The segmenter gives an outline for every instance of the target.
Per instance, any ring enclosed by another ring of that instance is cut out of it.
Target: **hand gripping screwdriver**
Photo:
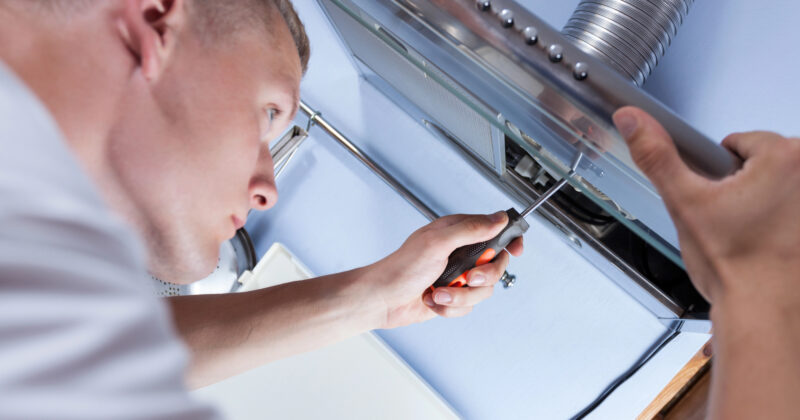
[[[444,271],[432,286],[432,288],[445,287],[462,287],[467,286],[466,274],[473,268],[492,262],[496,257],[502,251],[515,239],[522,236],[529,229],[529,224],[525,221],[525,217],[537,209],[563,187],[574,173],[580,159],[579,155],[568,174],[544,193],[533,203],[521,213],[512,208],[506,211],[509,221],[505,228],[496,236],[489,241],[463,246],[457,249],[449,256],[447,265]]]

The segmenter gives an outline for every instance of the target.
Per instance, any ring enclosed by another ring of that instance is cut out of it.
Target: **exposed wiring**
[[[610,395],[630,378],[662,349],[676,337],[679,335],[679,327],[674,330],[670,330],[657,340],[655,344],[630,368],[615,380],[594,400],[583,409],[570,419],[572,420],[581,420],[590,414],[607,399],[608,396]]]
[[[606,225],[616,220],[610,215],[595,212],[587,208],[566,193],[562,192],[553,197],[562,209],[578,219],[586,223],[597,226]],[[551,182],[548,182],[546,187],[550,187]]]
[[[570,215],[582,222],[595,226],[604,226],[614,221],[613,218],[590,212],[589,210],[582,207],[572,198],[565,194],[558,194],[552,198],[559,206],[559,207]]]

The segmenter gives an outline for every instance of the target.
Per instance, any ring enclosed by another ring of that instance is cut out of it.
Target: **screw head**
[[[487,11],[491,9],[491,1],[489,0],[477,0],[476,3],[478,9],[482,11]]]
[[[589,67],[586,63],[582,62],[577,62],[573,68],[573,74],[576,80],[583,80],[588,77],[588,73]]]
[[[501,284],[502,282],[504,288],[507,289],[513,287],[516,283],[516,276],[512,274],[511,274],[506,271],[501,278]]]
[[[512,11],[508,9],[504,9],[502,10],[501,10],[498,16],[500,17],[503,27],[508,28],[512,27],[514,23],[514,15]]]
[[[562,46],[557,44],[553,44],[548,47],[548,53],[549,57],[552,62],[560,62],[563,58],[563,48]]]
[[[537,43],[538,39],[538,31],[535,27],[529,26],[523,29],[523,35],[525,39],[525,42],[529,45],[533,45]]]

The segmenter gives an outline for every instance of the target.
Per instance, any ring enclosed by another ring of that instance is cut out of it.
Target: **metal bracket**
[[[294,126],[277,142],[273,146],[270,150],[275,168],[275,179],[279,178],[291,160],[295,155],[297,150],[303,142],[308,136],[307,130],[304,130],[298,126]]]

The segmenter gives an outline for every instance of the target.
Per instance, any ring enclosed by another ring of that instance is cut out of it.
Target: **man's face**
[[[243,224],[250,208],[264,210],[274,205],[277,199],[272,161],[267,142],[283,133],[295,115],[302,72],[299,57],[288,29],[274,24],[270,35],[258,30],[243,32],[209,46],[199,40],[192,30],[177,34],[177,46],[157,81],[146,81],[139,72],[132,74],[126,99],[113,133],[109,154],[120,184],[128,197],[116,201],[132,208],[121,210],[135,222],[147,241],[151,256],[150,267],[154,275],[171,282],[186,283],[206,277],[216,266],[220,244],[231,237]]]

